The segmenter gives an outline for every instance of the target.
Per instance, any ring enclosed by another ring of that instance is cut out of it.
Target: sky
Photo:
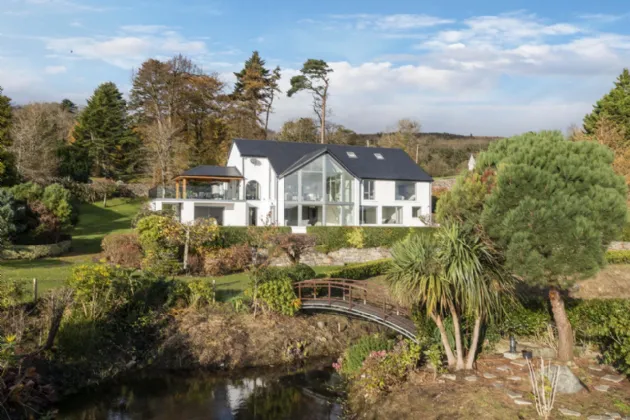
[[[598,99],[609,90],[624,67],[630,66],[630,3],[624,1],[548,0],[511,1],[485,0],[446,0],[431,2],[404,0],[269,0],[265,1],[235,0],[0,0],[0,85],[15,104],[68,98],[82,106],[100,83],[114,81],[126,95],[130,89],[133,71],[147,58],[167,59],[181,52],[210,73],[217,73],[229,86],[251,52],[257,49],[270,67],[282,67],[281,89],[286,93],[291,78],[308,58],[324,59],[332,67],[330,99],[331,120],[363,134],[391,130],[400,118],[418,119],[424,132],[448,132],[469,135],[507,136],[531,130],[552,129],[566,130],[570,124],[580,123]],[[284,93],[277,102],[269,125],[276,130],[288,119],[313,116],[309,94],[302,92],[289,99]]]

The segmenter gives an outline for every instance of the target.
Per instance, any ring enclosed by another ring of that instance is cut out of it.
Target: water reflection
[[[287,419],[332,420],[341,418],[341,408],[336,402],[337,396],[330,389],[337,379],[330,370],[317,370],[302,373],[280,376],[276,374],[249,376],[244,375],[237,379],[208,373],[192,374],[167,374],[129,379],[120,384],[108,386],[91,393],[75,396],[60,407],[58,418],[72,420],[173,420],[177,419],[244,420],[276,420]]]

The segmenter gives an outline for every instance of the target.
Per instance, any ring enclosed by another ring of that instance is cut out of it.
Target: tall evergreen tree
[[[5,147],[10,145],[10,135],[9,137],[12,116],[11,99],[7,96],[3,95],[3,89],[0,85],[0,146],[5,146]]]
[[[98,176],[119,179],[134,172],[138,157],[139,140],[130,129],[126,102],[115,84],[108,82],[100,85],[89,100],[87,106],[80,114],[74,132],[74,138],[78,147],[85,147],[88,151],[94,173]]]
[[[263,127],[262,115],[267,108],[265,100],[266,98],[266,90],[270,74],[269,70],[265,68],[265,62],[260,56],[258,51],[254,51],[251,57],[246,61],[242,70],[234,73],[236,80],[232,97],[234,101],[232,109],[234,114],[233,123],[234,130],[237,137],[259,137],[262,135]]]
[[[288,98],[299,92],[305,90],[311,92],[313,99],[313,109],[320,121],[320,143],[326,143],[326,124],[327,104],[329,95],[328,91],[330,84],[330,80],[329,73],[334,72],[324,60],[308,59],[304,64],[300,72],[303,74],[292,77],[291,82],[291,89],[287,92]]]
[[[596,134],[602,118],[609,120],[620,128],[625,133],[626,139],[630,140],[630,73],[628,69],[624,69],[618,78],[612,90],[601,98],[593,107],[593,111],[585,116],[584,121],[584,129],[587,134],[592,135]]]
[[[78,107],[70,100],[66,98],[66,99],[62,99],[61,106],[63,110],[72,114],[76,114],[77,110],[78,112]]]

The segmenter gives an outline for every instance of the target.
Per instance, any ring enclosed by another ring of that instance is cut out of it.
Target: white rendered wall
[[[363,189],[361,185],[360,201],[361,206],[373,206],[377,207],[377,225],[382,225],[382,207],[402,207],[402,219],[401,223],[383,225],[386,226],[424,226],[425,224],[413,214],[413,207],[421,207],[421,214],[430,218],[431,212],[431,183],[427,182],[416,182],[416,192],[414,200],[396,200],[395,181],[374,180],[374,200],[363,200]]]

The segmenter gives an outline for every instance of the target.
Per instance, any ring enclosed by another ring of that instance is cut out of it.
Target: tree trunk
[[[272,97],[268,107],[267,108],[266,113],[265,124],[264,131],[265,129],[264,136],[264,140],[267,140],[268,134],[268,127],[269,117],[270,115],[273,98],[274,97]]]
[[[573,358],[573,339],[574,339],[571,325],[566,313],[564,301],[560,292],[557,288],[551,286],[549,293],[549,297],[554,318],[555,323],[558,330],[558,357],[560,361],[565,362],[571,361]]]
[[[186,234],[184,250],[183,261],[183,267],[184,271],[186,271],[188,267],[188,257],[189,249],[190,235],[190,231],[191,227],[186,225],[185,230],[186,228]]]
[[[326,129],[326,106],[327,96],[325,93],[322,99],[322,113],[321,136],[321,142],[322,144],[326,143],[325,135]]]
[[[454,331],[456,346],[456,351],[457,359],[456,370],[461,370],[465,368],[464,359],[461,332],[459,319],[459,315],[453,306],[450,306],[450,311],[452,316]]]
[[[478,316],[475,321],[471,345],[468,352],[466,365],[466,369],[471,370],[473,369],[474,361],[475,363],[476,354],[479,342],[480,331],[481,323],[481,316]]]
[[[431,315],[431,317],[434,321],[440,333],[441,339],[447,358],[448,366],[451,367],[455,366],[456,360],[450,345],[446,331],[440,315]]]

